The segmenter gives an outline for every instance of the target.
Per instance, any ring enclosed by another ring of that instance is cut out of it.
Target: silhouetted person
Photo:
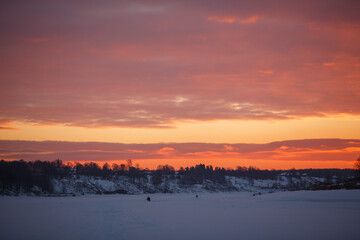
[[[147,197],[147,201],[151,201],[150,197]]]
[[[196,195],[196,198],[198,198],[198,195]]]

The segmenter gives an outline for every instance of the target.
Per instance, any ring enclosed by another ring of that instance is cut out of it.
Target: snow
[[[3,190],[0,194],[12,196],[24,196],[28,195],[33,196],[65,196],[93,194],[109,194],[118,193],[135,194],[158,193],[189,193],[224,192],[258,192],[265,193],[284,190],[295,189],[303,189],[317,186],[322,182],[326,182],[327,179],[307,176],[298,178],[279,176],[275,179],[259,179],[231,176],[225,176],[225,181],[221,182],[213,181],[209,179],[205,179],[201,184],[185,184],[175,177],[163,176],[162,180],[160,184],[153,184],[150,174],[145,178],[132,178],[128,176],[120,176],[100,177],[77,175],[73,175],[60,178],[53,178],[51,181],[52,187],[52,191],[45,191],[39,186],[34,186],[31,191],[27,191],[23,188],[18,189],[14,187]]]
[[[275,180],[267,179],[254,179],[242,178],[231,176],[226,176],[227,183],[222,184],[213,182],[209,180],[204,180],[203,184],[185,185],[180,185],[178,178],[170,179],[164,178],[161,185],[154,185],[149,181],[144,181],[141,179],[132,179],[126,176],[118,176],[108,179],[102,179],[98,177],[86,176],[74,176],[60,179],[53,179],[53,194],[78,195],[102,193],[108,193],[122,191],[130,194],[153,193],[195,193],[199,192],[203,193],[208,192],[222,192],[237,191],[260,192],[265,193],[271,191],[279,191],[279,189],[287,189],[297,187],[309,187],[316,183],[325,181],[325,179],[312,177],[301,177],[300,179],[285,177],[282,176]],[[27,193],[19,193],[24,195]]]
[[[76,197],[0,197],[0,227],[1,239],[146,239],[284,239],[357,239],[360,234],[359,224],[360,208],[360,190],[335,190],[331,191],[310,191],[282,192],[252,196],[250,192],[224,193],[199,193],[199,198],[195,198],[195,194],[150,194],[151,202],[146,201],[147,195],[87,195]]]

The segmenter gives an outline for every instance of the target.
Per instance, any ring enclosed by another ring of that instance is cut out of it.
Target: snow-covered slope
[[[150,181],[148,180],[130,178],[125,176],[118,176],[107,179],[98,177],[84,176],[74,176],[60,179],[53,179],[53,194],[63,194],[67,195],[72,194],[78,195],[91,194],[107,194],[116,193],[131,194],[154,193],[185,193],[208,192],[228,192],[237,191],[260,192],[268,192],[298,187],[301,181],[302,185],[307,187],[318,182],[326,181],[325,179],[309,177],[304,177],[300,179],[295,179],[284,177],[280,177],[276,180],[265,179],[267,180],[241,178],[230,176],[226,176],[226,182],[222,183],[215,183],[206,179],[202,184],[186,185],[180,184],[178,179],[174,178],[172,179],[164,178],[161,184],[155,185]]]

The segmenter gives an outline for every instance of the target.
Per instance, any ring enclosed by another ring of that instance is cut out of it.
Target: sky
[[[154,168],[162,163],[179,167],[201,163],[233,168],[240,166],[252,166],[271,169],[296,168],[349,168],[360,155],[360,2],[355,0],[281,1],[254,0],[250,1],[202,0],[164,1],[160,0],[104,1],[34,1],[17,0],[0,2],[0,160],[53,160],[59,157],[64,161],[120,162],[130,158],[142,167]]]

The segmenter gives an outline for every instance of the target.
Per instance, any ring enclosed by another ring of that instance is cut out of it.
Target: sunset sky
[[[351,168],[360,153],[360,1],[342,0],[260,1],[193,0],[65,1],[13,1],[0,2],[0,160],[54,160],[58,157],[64,161],[120,162],[130,158],[141,167],[156,168],[160,163],[179,167],[202,163],[220,167],[253,166],[270,169],[307,168]]]

